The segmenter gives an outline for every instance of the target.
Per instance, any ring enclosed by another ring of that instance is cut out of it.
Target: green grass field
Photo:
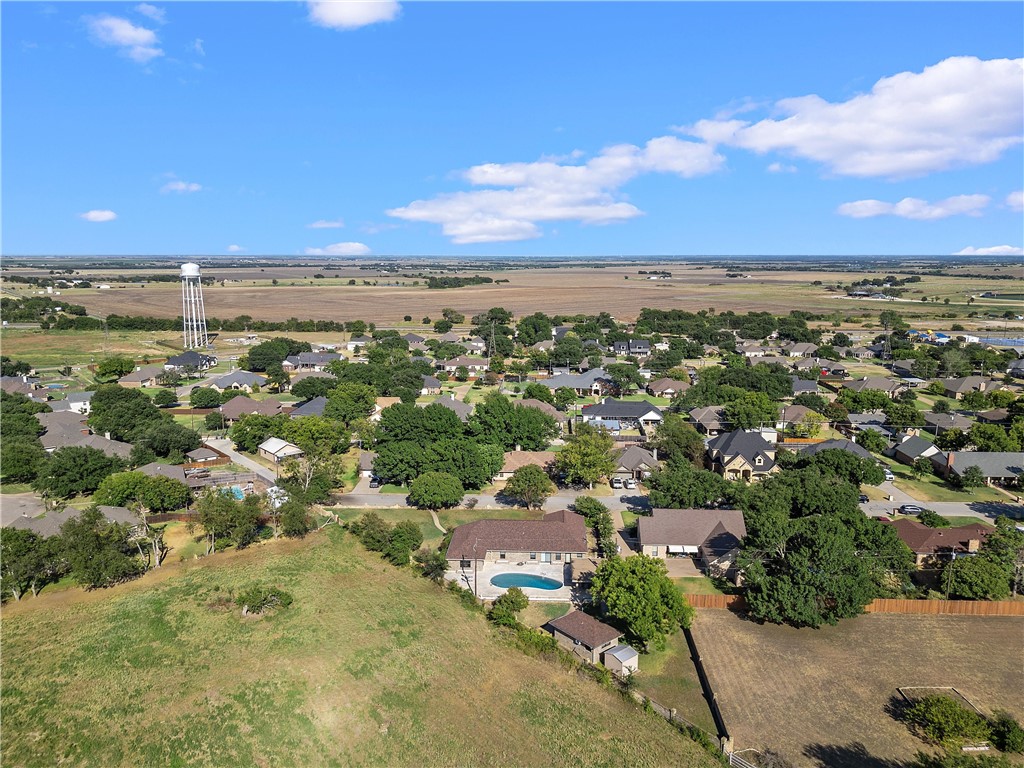
[[[524,656],[502,640],[480,614],[465,610],[452,596],[409,571],[399,571],[366,552],[338,528],[331,528],[302,542],[279,541],[194,562],[174,564],[135,583],[89,593],[74,588],[4,607],[4,763],[21,766],[249,766],[464,765],[711,766],[714,760],[668,724],[594,682],[565,672],[556,662]],[[243,618],[228,596],[254,582],[278,586],[294,594],[294,605],[268,618]]]

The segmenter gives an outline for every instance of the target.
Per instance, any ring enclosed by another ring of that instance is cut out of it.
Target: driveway
[[[233,462],[248,469],[256,474],[271,485],[275,485],[277,480],[275,472],[236,451],[231,440],[222,438],[216,439],[210,438],[206,442],[209,446],[221,452],[230,457]]]

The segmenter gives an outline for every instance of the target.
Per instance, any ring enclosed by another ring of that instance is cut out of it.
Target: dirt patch
[[[899,695],[897,689],[912,686],[954,687],[986,714],[1004,708],[1019,719],[1024,713],[1024,678],[1019,651],[1024,633],[1024,620],[1010,617],[978,617],[871,614],[818,630],[755,624],[727,611],[701,611],[693,631],[737,749],[774,747],[798,766],[854,767],[891,765],[889,761],[906,761],[926,746],[888,713],[892,698]]]

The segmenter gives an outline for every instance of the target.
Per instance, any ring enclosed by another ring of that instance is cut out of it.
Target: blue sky
[[[343,2],[2,3],[2,202],[4,254],[387,255],[1020,254],[1024,239],[1022,133],[1024,122],[1024,3],[870,3]]]

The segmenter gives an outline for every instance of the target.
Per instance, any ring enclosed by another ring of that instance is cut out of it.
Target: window
[[[463,569],[471,567],[471,562],[468,560],[460,560],[460,568],[464,568]]]
[[[499,555],[499,559],[501,560],[505,560],[506,558],[506,553],[504,552],[500,552]]]
[[[555,553],[555,561],[561,561],[562,559],[562,553]]]
[[[535,552],[531,552],[533,553],[530,553],[530,560],[535,560],[537,559],[537,555]]]
[[[755,458],[755,465],[759,466],[763,465],[763,459],[760,455]]]

